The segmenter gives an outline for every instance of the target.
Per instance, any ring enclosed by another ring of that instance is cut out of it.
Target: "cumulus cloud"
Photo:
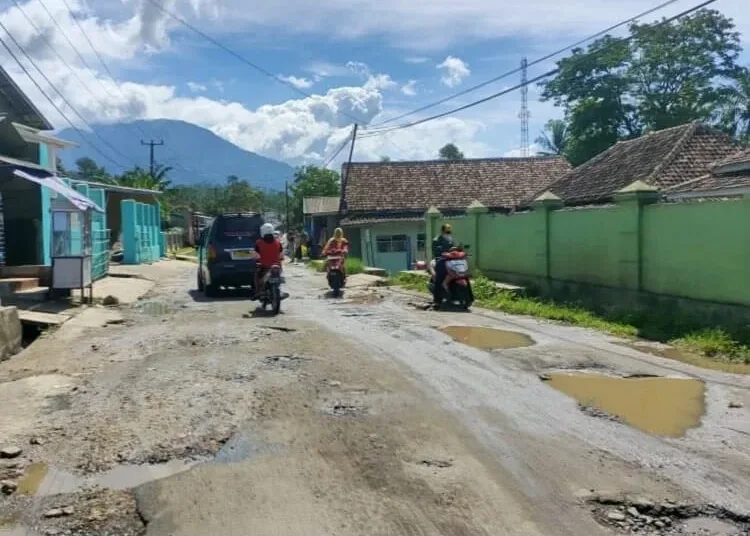
[[[295,87],[299,89],[306,89],[311,87],[315,83],[311,80],[303,77],[297,77],[292,75],[286,76],[282,75],[278,75],[280,79],[286,82],[291,84]]]
[[[422,64],[430,61],[430,58],[423,56],[411,56],[404,58],[404,62],[411,64]]]
[[[468,64],[459,58],[452,56],[447,56],[443,62],[437,65],[437,69],[441,70],[442,72],[441,82],[448,87],[454,87],[458,85],[467,77],[471,74]]]
[[[204,92],[208,89],[206,85],[194,82],[191,81],[186,84],[187,86],[190,90],[191,91],[195,93],[200,93]]]
[[[59,0],[44,0],[51,12],[89,65],[82,63],[37,0],[28,0],[23,7],[72,67],[74,73],[50,53],[48,47],[35,36],[21,12],[15,7],[0,13],[4,23],[74,108],[90,123],[113,123],[144,119],[168,118],[188,121],[204,127],[245,149],[294,163],[321,163],[350,131],[351,124],[356,121],[366,130],[366,125],[383,114],[383,91],[397,91],[407,95],[415,89],[415,82],[397,83],[386,73],[372,73],[367,65],[359,63],[338,66],[319,62],[308,66],[309,77],[295,77],[298,82],[305,83],[329,76],[359,76],[360,83],[330,89],[323,93],[251,109],[240,102],[212,99],[205,93],[210,89],[223,90],[224,82],[219,80],[201,81],[183,81],[178,84],[137,83],[123,79],[112,80],[99,70],[98,60],[65,7]],[[170,21],[140,5],[131,17],[122,17],[118,1],[102,0],[95,17],[80,0],[68,0],[74,14],[105,60],[139,66],[149,58],[143,56],[145,46],[158,53],[158,47],[169,45]],[[421,127],[363,139],[357,145],[357,158],[368,159],[388,154],[395,158],[432,158],[444,143],[454,140],[467,155],[481,155],[487,148],[472,140],[483,129],[480,123],[453,118],[447,118]],[[7,71],[58,129],[69,125],[5,53],[0,51],[0,58]],[[48,94],[76,126],[85,128],[84,124],[54,92]],[[190,10],[211,11],[207,0],[193,0]],[[119,14],[115,23],[100,14],[110,9]],[[182,4],[179,0],[163,3],[177,10]],[[179,87],[186,87],[194,94],[185,96]]]
[[[417,80],[409,80],[408,82],[401,86],[401,91],[404,95],[409,96],[415,96],[417,93],[416,88]]]

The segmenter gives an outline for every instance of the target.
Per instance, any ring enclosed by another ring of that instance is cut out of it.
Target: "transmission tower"
[[[521,110],[519,113],[519,117],[521,120],[521,153],[523,157],[529,157],[529,121],[530,113],[528,107],[528,89],[527,66],[528,68],[527,58],[523,57],[521,61],[521,93],[522,101]]]

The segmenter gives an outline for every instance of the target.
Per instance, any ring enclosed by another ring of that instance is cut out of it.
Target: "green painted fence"
[[[614,205],[604,207],[564,208],[554,196],[540,198],[530,211],[510,215],[490,213],[477,202],[468,208],[466,217],[445,219],[433,208],[425,215],[428,241],[436,236],[442,223],[451,222],[457,242],[471,244],[470,255],[474,268],[493,277],[515,276],[581,283],[719,303],[750,306],[750,284],[747,276],[750,265],[750,198],[672,203],[659,202],[658,193],[646,185],[638,183],[619,192]]]

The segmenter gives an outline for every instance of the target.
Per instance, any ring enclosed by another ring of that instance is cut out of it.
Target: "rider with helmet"
[[[261,237],[256,241],[255,250],[257,254],[257,260],[254,284],[254,294],[256,298],[261,292],[261,283],[264,273],[274,265],[280,265],[283,260],[283,247],[278,237],[276,236],[274,226],[268,223],[264,223],[261,227],[260,231]]]
[[[447,273],[446,261],[442,254],[447,252],[453,247],[452,228],[450,224],[444,224],[441,228],[441,234],[436,237],[433,241],[433,256],[435,263],[435,280],[434,301],[439,304],[441,300],[442,284],[446,277]]]

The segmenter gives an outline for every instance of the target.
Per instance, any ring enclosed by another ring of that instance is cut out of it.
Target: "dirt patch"
[[[531,346],[535,343],[533,339],[527,335],[521,333],[496,329],[492,328],[471,326],[448,326],[439,330],[456,341],[478,349],[487,350],[517,348]]]
[[[595,408],[598,416],[614,417],[619,420],[652,435],[675,437],[683,436],[687,430],[699,426],[705,411],[705,387],[703,382],[691,379],[651,377],[641,378],[618,377],[598,374],[584,374],[555,373],[547,375],[547,383],[552,387],[576,399],[583,408]]]
[[[289,354],[284,355],[266,356],[263,361],[267,365],[275,368],[290,369],[294,370],[300,367],[308,359],[297,355]]]
[[[613,528],[619,532],[627,534],[645,534],[655,536],[689,535],[694,536],[742,536],[750,532],[750,516],[737,513],[715,505],[707,504],[680,504],[670,501],[659,502],[641,498],[633,500],[620,497],[595,496],[588,500],[594,517],[599,523]]]

